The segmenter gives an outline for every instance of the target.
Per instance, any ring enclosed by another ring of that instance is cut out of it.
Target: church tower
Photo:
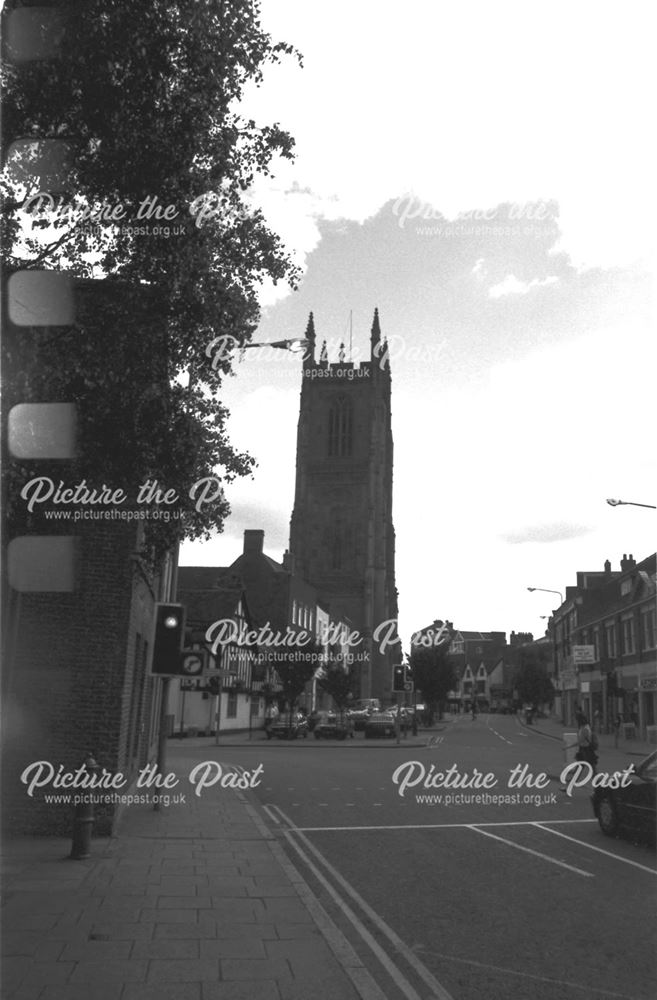
[[[356,365],[345,360],[344,344],[340,345],[338,362],[330,363],[325,340],[316,361],[316,336],[312,313],[305,334],[308,344],[303,369],[297,443],[296,486],[290,533],[290,553],[295,571],[317,587],[322,604],[335,616],[345,616],[365,640],[356,651],[367,657],[356,662],[361,678],[361,697],[390,697],[392,663],[401,660],[401,646],[398,642],[382,652],[372,637],[378,626],[393,619],[396,636],[397,598],[395,583],[395,542],[392,515],[393,445],[391,426],[391,381],[387,343],[382,341],[377,309],[371,331],[370,360]]]

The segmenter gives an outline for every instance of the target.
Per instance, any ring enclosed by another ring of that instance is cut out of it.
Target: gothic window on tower
[[[352,452],[353,422],[353,409],[351,400],[343,396],[338,396],[330,406],[329,412],[328,457],[349,457]]]

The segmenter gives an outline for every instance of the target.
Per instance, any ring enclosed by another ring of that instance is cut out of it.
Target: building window
[[[336,398],[329,410],[328,457],[347,457],[351,455],[352,451],[353,425],[353,409],[351,400],[343,396]]]
[[[599,628],[595,627],[593,630],[593,636],[594,656],[595,662],[599,661],[600,657],[600,637]]]
[[[616,656],[616,646],[615,623],[605,624],[605,640],[607,656],[611,658]]]
[[[621,623],[622,629],[622,654],[626,655],[634,653],[635,649],[634,622],[632,617],[628,617],[623,619]]]
[[[237,715],[237,693],[232,690],[228,692],[227,707],[227,718],[235,718]]]
[[[656,642],[656,622],[657,612],[654,607],[642,612],[642,624],[643,644],[645,649],[651,649],[655,648]]]

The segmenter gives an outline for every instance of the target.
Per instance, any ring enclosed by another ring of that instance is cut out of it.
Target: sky
[[[244,95],[244,113],[263,123],[277,121],[296,138],[296,160],[257,185],[251,194],[304,272],[298,288],[263,286],[258,342],[301,336],[313,310],[318,340],[327,339],[332,361],[343,338],[355,362],[365,357],[375,305],[391,348],[397,588],[400,595],[399,631],[406,644],[412,632],[440,617],[465,630],[543,632],[559,597],[527,587],[565,592],[580,570],[618,569],[624,553],[643,559],[655,549],[657,512],[633,506],[610,507],[606,497],[657,504],[653,431],[655,351],[650,311],[654,258],[651,4],[484,2],[336,2],[321,6],[297,0],[263,0],[263,24],[275,38],[294,44],[303,55],[303,69],[292,59],[267,71],[262,85]],[[292,507],[301,363],[297,355],[266,349],[248,351],[222,389],[232,441],[259,461],[255,476],[227,488],[233,510],[222,535],[209,542],[182,545],[182,565],[227,565],[239,556],[246,528],[264,528],[266,553],[279,560],[288,543]]]

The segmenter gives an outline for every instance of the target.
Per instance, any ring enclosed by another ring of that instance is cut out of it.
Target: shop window
[[[228,693],[227,704],[227,718],[236,718],[237,714],[237,694],[235,691],[231,691]]]

